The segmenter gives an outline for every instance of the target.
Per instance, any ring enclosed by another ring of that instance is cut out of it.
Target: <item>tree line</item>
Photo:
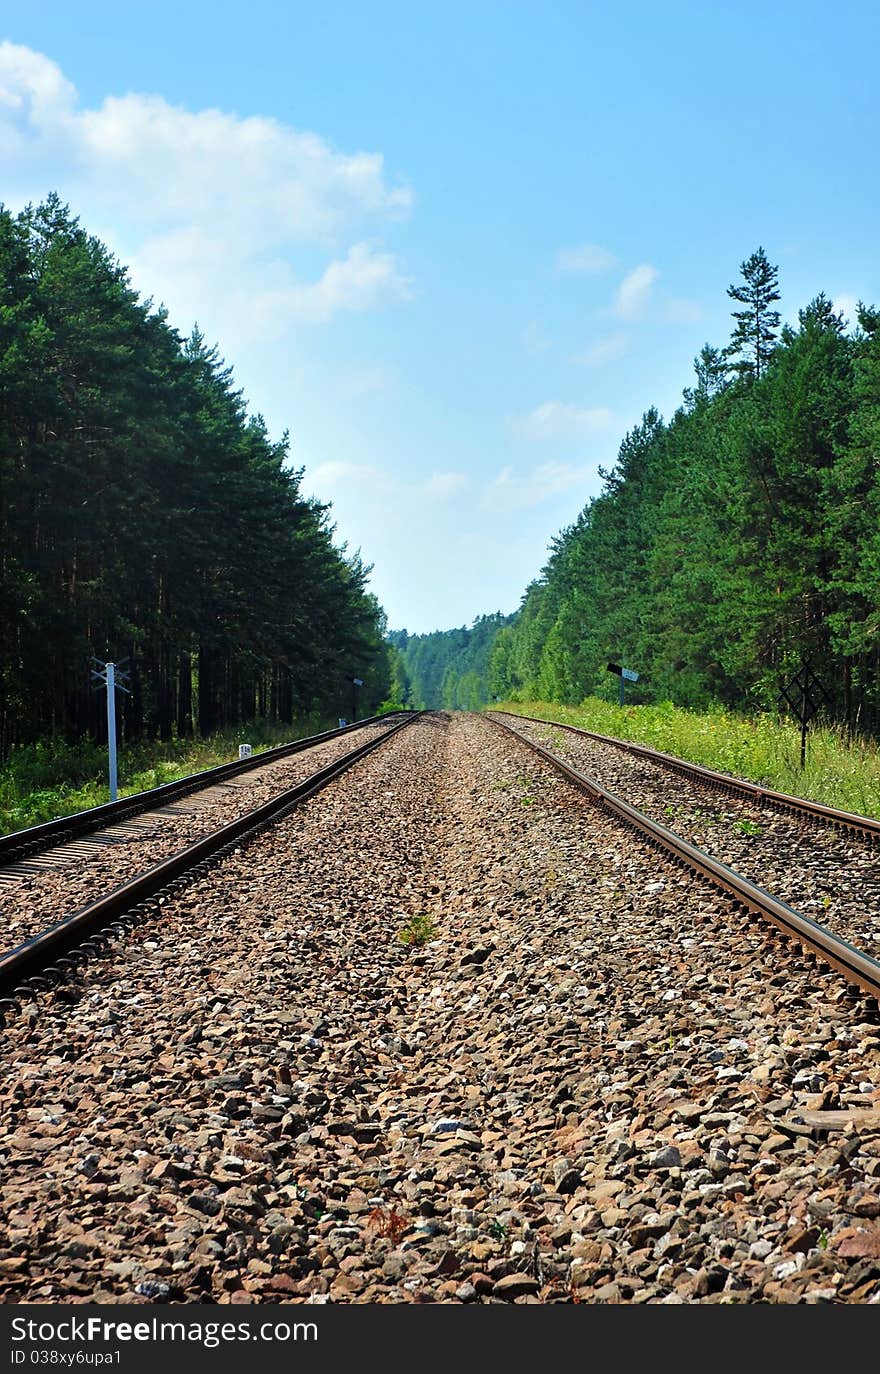
[[[394,651],[392,697],[395,702],[418,709],[448,709],[479,710],[488,700],[488,674],[490,654],[498,632],[513,621],[513,617],[497,613],[476,618],[470,627],[463,626],[450,630],[411,635],[405,630],[389,632],[388,640]]]
[[[823,292],[799,312],[797,324],[780,326],[778,269],[760,247],[741,264],[741,278],[728,287],[733,323],[731,338],[722,348],[705,344],[695,362],[695,376],[669,422],[652,406],[623,440],[614,467],[600,473],[603,489],[552,542],[549,559],[513,616],[483,617],[470,632],[464,628],[423,636],[391,635],[401,657],[395,688],[418,704],[472,708],[496,697],[576,703],[591,694],[614,698],[619,681],[608,672],[609,661],[637,670],[639,683],[627,687],[628,701],[663,701],[699,709],[718,703],[746,711],[778,708],[780,687],[808,663],[827,691],[827,713],[852,728],[880,730],[880,310],[860,303],[852,330]]]
[[[486,689],[495,695],[569,702],[617,691],[606,664],[621,661],[641,674],[628,700],[670,701],[697,709],[718,702],[740,709],[776,709],[781,684],[808,662],[828,690],[830,714],[848,725],[877,730],[880,716],[880,311],[860,303],[853,331],[823,292],[799,312],[798,324],[780,327],[778,272],[761,247],[741,265],[741,280],[727,289],[736,308],[732,336],[725,348],[703,346],[681,406],[667,423],[652,407],[624,438],[614,468],[601,472],[603,489],[553,541],[548,562],[526,593],[513,623],[498,629],[491,652]]]
[[[260,717],[288,724],[300,715],[347,713],[353,676],[364,680],[358,702],[364,714],[388,695],[391,668],[384,613],[368,589],[369,567],[335,543],[329,508],[301,494],[303,470],[290,467],[288,434],[272,440],[261,416],[251,414],[229,368],[197,329],[185,340],[168,324],[167,313],[133,291],[125,268],[53,195],[16,215],[0,205],[0,755],[51,733],[72,738],[102,730],[104,702],[90,687],[90,658],[129,660],[132,693],[120,702],[122,736],[131,740],[213,732]]]

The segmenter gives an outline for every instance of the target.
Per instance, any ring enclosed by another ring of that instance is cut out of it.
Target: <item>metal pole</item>
[[[117,753],[115,699],[115,663],[107,662],[106,667],[108,746],[110,801],[117,801]]]
[[[623,708],[625,700],[625,681],[621,672],[621,675],[619,681],[619,705]]]

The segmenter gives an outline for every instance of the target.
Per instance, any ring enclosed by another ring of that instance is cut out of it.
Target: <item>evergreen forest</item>
[[[360,714],[368,714],[389,693],[391,657],[382,610],[367,586],[370,569],[335,543],[328,507],[301,495],[302,470],[290,465],[288,436],[271,438],[261,417],[250,413],[228,367],[197,329],[185,340],[169,324],[166,312],[132,290],[126,270],[54,195],[16,215],[0,206],[0,756],[42,737],[99,737],[104,727],[104,693],[91,691],[91,659],[127,661],[131,691],[120,700],[120,735],[128,741],[211,733],[259,717],[285,724],[306,714],[348,714],[354,676],[362,679]]]
[[[778,271],[761,247],[742,263],[740,278],[728,288],[734,328],[725,346],[704,345],[680,407],[668,422],[652,407],[624,438],[613,468],[601,472],[602,490],[552,542],[547,562],[509,624],[498,623],[488,658],[487,677],[474,696],[574,704],[591,695],[615,698],[620,680],[608,672],[609,661],[639,672],[639,683],[627,686],[627,701],[671,702],[698,710],[718,704],[745,712],[777,709],[781,687],[807,663],[828,694],[817,691],[829,718],[875,733],[880,725],[880,310],[860,304],[856,319],[848,323],[821,292],[798,313],[797,325],[780,325]],[[442,705],[443,662],[432,664],[429,702]]]
[[[471,626],[423,634],[410,634],[405,630],[389,632],[388,639],[395,653],[391,693],[395,701],[419,709],[433,708],[479,710],[487,703],[490,655],[499,632],[512,624],[514,617],[497,613],[478,617]]]

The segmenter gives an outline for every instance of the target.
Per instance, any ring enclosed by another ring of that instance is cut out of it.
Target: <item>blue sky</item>
[[[557,3],[307,4],[186,0],[131,4],[38,0],[3,19],[0,53],[0,196],[13,210],[56,189],[131,269],[134,286],[164,303],[184,334],[197,319],[275,435],[288,427],[306,491],[332,503],[338,537],[375,567],[370,581],[394,628],[422,631],[468,623],[481,613],[512,610],[545,561],[549,541],[600,489],[597,467],[612,465],[622,436],[650,404],[672,414],[704,340],[722,346],[731,332],[726,287],[759,243],[778,266],[786,318],[823,289],[851,317],[856,299],[880,302],[877,62],[880,10],[876,3]]]

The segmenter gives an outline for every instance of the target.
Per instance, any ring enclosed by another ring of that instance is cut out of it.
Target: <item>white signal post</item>
[[[118,664],[111,662],[104,662],[94,657],[93,662],[100,664],[100,671],[92,670],[92,676],[107,687],[108,765],[110,801],[116,801],[118,793],[117,747],[115,696],[117,689],[128,692],[121,679],[128,680],[129,674],[121,670]]]
[[[109,661],[106,666],[108,744],[110,800],[114,802],[117,798],[117,749],[115,699],[115,664]]]

